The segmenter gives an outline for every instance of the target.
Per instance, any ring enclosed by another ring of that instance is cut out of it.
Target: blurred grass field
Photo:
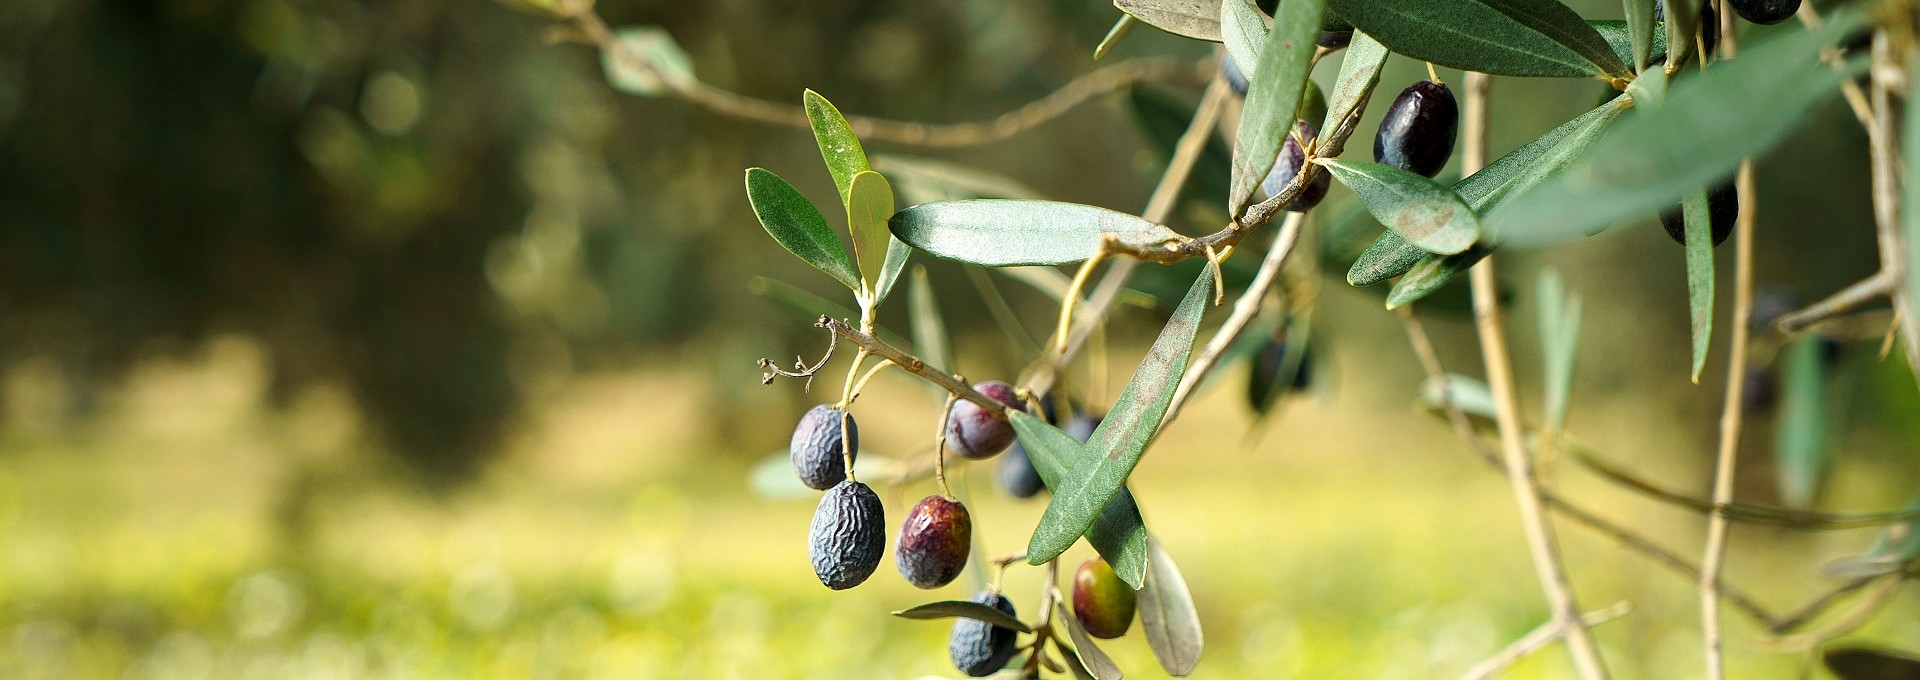
[[[694,418],[712,383],[671,362],[576,379],[552,395],[475,485],[441,498],[420,493],[366,449],[366,434],[340,394],[310,389],[283,411],[264,408],[260,349],[244,339],[220,338],[190,360],[146,366],[108,400],[104,416],[82,428],[59,428],[57,380],[27,369],[9,376],[4,397],[15,427],[0,446],[0,678],[864,678],[955,677],[945,658],[947,623],[896,620],[885,613],[927,600],[966,597],[972,575],[931,594],[909,588],[886,563],[868,584],[840,594],[819,587],[804,558],[810,500],[773,500],[750,494],[746,479],[760,451],[728,450]],[[1184,568],[1208,635],[1199,678],[1451,678],[1540,623],[1544,612],[1505,482],[1471,457],[1444,427],[1408,404],[1411,387],[1363,377],[1402,374],[1409,356],[1337,351],[1314,393],[1292,398],[1251,447],[1236,374],[1204,395],[1143,463],[1134,485],[1149,523]],[[1628,599],[1634,612],[1597,630],[1619,678],[1684,678],[1700,657],[1693,583],[1578,527],[1560,527],[1583,603],[1591,609]],[[1782,611],[1825,585],[1815,570],[1821,558],[1858,550],[1873,532],[1795,533],[1741,528],[1728,578]],[[874,451],[913,451],[936,408],[919,386],[898,375],[876,381],[857,412]],[[1698,551],[1701,521],[1627,497],[1564,464],[1555,476],[1569,492],[1688,555]],[[994,489],[990,469],[978,466],[955,477],[991,553],[1018,550],[1044,503],[1011,501]],[[1734,678],[1803,678],[1807,655],[1767,651],[1751,621],[1730,612]],[[1915,596],[1907,592],[1854,638],[1898,644],[1920,640]],[[779,448],[803,395],[766,387],[794,401],[731,437]],[[1161,675],[1137,629],[1106,647],[1132,678]],[[1666,427],[1605,430],[1595,445],[1655,449],[1684,435]],[[1663,389],[1644,401],[1612,400],[1581,411],[1574,424],[1631,418],[1669,397]],[[1843,470],[1835,484],[1853,498],[1900,498],[1898,482]],[[1564,652],[1550,646],[1505,677],[1565,678]],[[1025,614],[1037,600],[1039,569],[1015,568],[1005,585]],[[1674,480],[1701,479],[1697,464],[1650,455],[1633,457]],[[933,487],[925,482],[881,490],[895,514]],[[1067,555],[1069,567],[1089,554],[1083,543]]]

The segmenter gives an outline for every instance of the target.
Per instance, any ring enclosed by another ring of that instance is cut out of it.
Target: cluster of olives
[[[1124,635],[1130,626],[1136,612],[1136,597],[1134,591],[1119,579],[1109,564],[1099,558],[1092,558],[1081,564],[1074,574],[1071,593],[1071,603],[1075,618],[1089,635],[1103,639],[1113,639]],[[1003,669],[1019,649],[1017,631],[971,618],[960,618],[953,626],[949,641],[950,660],[957,669],[971,677],[985,677]],[[1002,594],[990,590],[978,594],[973,601],[999,610],[1017,618],[1014,604]]]
[[[874,573],[885,551],[885,511],[876,493],[866,485],[848,478],[846,465],[858,451],[858,430],[851,413],[822,404],[806,412],[796,427],[789,447],[795,474],[810,488],[825,490],[810,526],[810,556],[817,578],[830,589],[841,590],[857,586]],[[934,589],[952,582],[965,567],[971,546],[971,518],[964,504],[944,495],[932,495],[912,507],[900,529],[895,562],[904,579],[919,588]],[[986,459],[1006,449],[1016,438],[1010,423],[1003,414],[964,400],[956,401],[947,415],[946,441],[959,456],[972,459]],[[993,380],[973,386],[975,390],[1013,408],[1021,405],[1011,385]]]

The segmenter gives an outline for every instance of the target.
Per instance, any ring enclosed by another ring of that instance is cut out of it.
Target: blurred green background
[[[0,4],[0,678],[948,678],[944,624],[890,619],[888,610],[971,594],[968,578],[935,594],[912,590],[885,566],[866,586],[841,594],[819,587],[804,556],[812,499],[753,492],[753,467],[784,448],[794,420],[838,386],[761,385],[754,359],[817,355],[825,343],[805,311],[756,295],[760,275],[839,301],[845,292],[778,249],[753,220],[740,186],[743,167],[770,167],[828,206],[832,187],[806,131],[732,120],[677,100],[628,97],[609,87],[592,48],[548,39],[552,20],[483,0],[145,0],[10,0]],[[1301,258],[1291,272],[1316,294],[1314,385],[1258,424],[1240,401],[1245,368],[1231,365],[1148,456],[1133,484],[1145,514],[1192,584],[1209,642],[1197,677],[1453,677],[1545,617],[1506,484],[1415,403],[1421,375],[1378,291],[1347,288],[1340,263]],[[862,0],[641,2],[600,6],[610,25],[662,25],[687,51],[701,80],[745,95],[796,104],[809,86],[851,113],[940,123],[991,118],[1099,66],[1090,55],[1118,12],[1099,0]],[[1649,222],[1551,251],[1503,255],[1523,397],[1538,414],[1533,273],[1551,264],[1585,300],[1586,322],[1570,431],[1672,488],[1705,494],[1726,353],[1722,334],[1701,386],[1688,383],[1682,252]],[[1810,301],[1874,270],[1863,133],[1837,101],[1760,165],[1759,280],[1771,290]],[[1119,92],[1006,141],[941,153],[869,143],[869,153],[961,163],[1013,178],[1050,197],[1138,211],[1162,164]],[[1833,373],[1826,508],[1895,508],[1920,484],[1912,459],[1920,400],[1899,356],[1881,362],[1871,332],[1845,337]],[[1574,525],[1561,527],[1574,578],[1589,608],[1629,599],[1636,609],[1597,633],[1620,678],[1688,677],[1701,663],[1693,583]],[[1818,565],[1866,546],[1876,531],[1810,532],[1737,527],[1727,578],[1783,611],[1830,586]],[[928,268],[969,377],[1012,377],[1026,361],[961,267],[916,256]],[[1603,94],[1595,82],[1499,81],[1491,145],[1502,153],[1582,111]],[[884,375],[855,409],[873,453],[904,457],[924,450],[939,406],[905,376]],[[1563,460],[1550,473],[1565,492],[1686,555],[1699,552],[1703,521],[1623,492]],[[1165,311],[1125,306],[1115,316],[1104,368],[1074,367],[1075,398],[1100,407],[1124,381]],[[990,552],[1018,550],[1044,504],[1007,499],[983,467],[957,474]],[[1735,677],[1805,678],[1809,656],[1770,647],[1750,620],[1728,612]],[[1770,413],[1750,419],[1738,481],[1742,500],[1776,503]],[[1906,592],[1852,638],[1920,648],[1920,599]],[[1479,374],[1470,326],[1437,304],[1428,317],[1450,368]],[[1108,57],[1210,57],[1214,47],[1140,27]],[[1042,294],[995,275],[1026,334],[1045,336],[1056,310]],[[1160,675],[1139,633],[1106,646],[1133,678]],[[1552,648],[1513,669],[1512,677],[1566,677],[1565,654]],[[1220,224],[1215,202],[1188,201],[1174,222],[1194,235]],[[1024,614],[1037,602],[1038,570],[1016,569],[1006,583]],[[1420,63],[1393,60],[1380,98],[1425,75]],[[881,491],[895,515],[934,488],[923,482]],[[1201,87],[1195,80],[1153,86],[1190,107]],[[1616,3],[1572,2],[1590,18],[1618,18]],[[1324,215],[1352,213],[1353,200],[1336,188]],[[1351,149],[1363,158],[1378,104]],[[899,301],[880,323],[906,331]]]

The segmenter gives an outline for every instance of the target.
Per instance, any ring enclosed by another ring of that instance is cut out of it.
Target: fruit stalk
[[[924,361],[881,340],[872,334],[861,331],[841,321],[823,315],[816,321],[815,326],[829,330],[835,334],[856,344],[866,353],[889,361],[904,370],[925,379],[946,390],[957,398],[964,399],[987,409],[1004,411],[1006,406],[976,391],[959,377],[931,366]]]

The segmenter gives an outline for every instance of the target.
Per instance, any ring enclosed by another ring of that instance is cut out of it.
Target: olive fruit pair
[[[989,458],[1002,452],[1015,441],[1016,435],[1010,422],[1002,412],[983,408],[977,404],[964,399],[955,401],[947,414],[946,445],[964,458],[979,460]],[[1012,386],[1002,381],[987,381],[973,385],[974,390],[1011,408],[1021,408],[1023,405]]]
[[[949,645],[950,658],[956,669],[971,677],[986,677],[1004,668],[1016,653],[1018,631],[970,618],[957,618],[951,633]],[[975,596],[974,602],[993,607],[1011,616],[1018,617],[1012,601],[999,593],[987,591]]]
[[[880,499],[866,484],[853,481],[842,481],[828,490],[823,496],[812,520],[809,533],[811,563],[820,582],[832,590],[843,590],[862,584],[876,569],[885,551],[884,510]]]
[[[844,450],[858,456],[858,428],[852,416],[839,409],[824,404],[816,406],[803,415],[795,429],[790,444],[790,458],[799,479],[811,489],[826,490],[845,480],[847,456],[843,456],[843,421],[845,427]]]
[[[1295,134],[1289,135],[1282,148],[1274,165],[1260,186],[1268,197],[1276,196],[1294,181],[1295,176],[1302,171],[1306,158],[1302,141],[1311,142],[1317,137],[1318,125],[1301,119],[1296,125]],[[1303,189],[1285,209],[1302,213],[1319,204],[1325,197],[1330,187],[1331,177],[1327,172],[1316,172]]]
[[[1391,104],[1378,128],[1373,151],[1377,162],[1431,178],[1445,166],[1455,146],[1459,117],[1457,102],[1447,85],[1430,81],[1420,81],[1406,88]]]
[[[971,518],[964,505],[953,499],[943,496],[929,496],[918,503],[908,514],[901,527],[896,554],[897,567],[904,578],[914,586],[924,589],[938,588],[951,582],[965,569],[971,546]]]
[[[1738,213],[1738,194],[1734,184],[1729,182],[1710,188],[1707,196],[1711,241],[1715,247],[1725,241],[1731,233]],[[1685,226],[1682,206],[1676,205],[1660,212],[1660,220],[1669,236],[1678,243],[1685,244]]]
[[[1088,634],[1098,638],[1111,639],[1124,635],[1133,619],[1136,607],[1135,592],[1121,580],[1105,560],[1094,557],[1082,563],[1075,573],[1072,592],[1074,614]]]

